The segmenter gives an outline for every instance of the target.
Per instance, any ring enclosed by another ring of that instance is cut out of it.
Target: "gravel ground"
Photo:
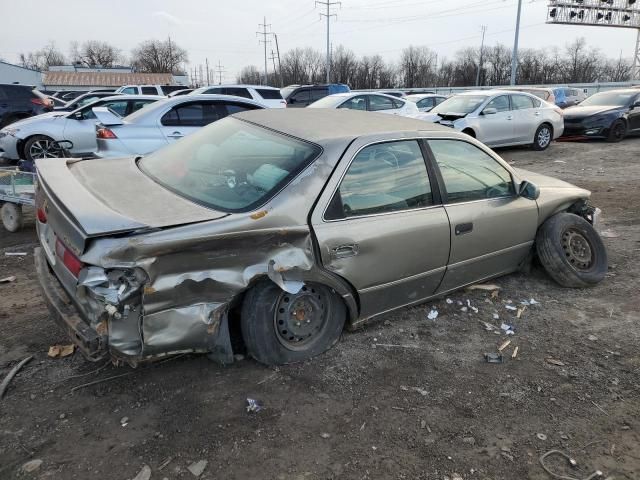
[[[15,282],[0,285],[0,377],[4,377],[17,362],[29,354],[35,357],[13,381],[0,405],[0,478],[76,479],[99,478],[119,479],[146,478],[147,465],[153,479],[189,479],[201,472],[200,479],[505,479],[550,479],[538,463],[540,455],[555,448],[574,456],[579,466],[573,469],[557,457],[548,460],[555,471],[583,479],[597,469],[612,479],[640,479],[639,276],[640,234],[640,138],[618,143],[555,143],[544,153],[521,149],[500,150],[500,154],[518,167],[553,175],[593,191],[592,203],[602,209],[611,269],[604,282],[592,289],[567,290],[552,282],[538,266],[530,274],[515,274],[496,280],[501,289],[497,299],[482,291],[461,291],[431,304],[399,310],[355,332],[346,332],[338,345],[327,353],[305,363],[272,369],[247,359],[223,368],[200,356],[185,356],[136,370],[91,364],[77,354],[63,359],[47,358],[48,346],[67,342],[63,332],[51,322],[36,283],[31,252],[36,243],[31,215],[23,232],[12,234],[0,230],[0,278],[15,274]],[[486,364],[482,353],[495,350],[507,337],[486,330],[479,320],[494,323],[507,320],[517,327],[502,364]],[[519,319],[504,305],[533,299],[540,303],[526,308]],[[246,413],[246,398],[257,398],[265,407],[257,413]],[[121,374],[128,375],[74,391],[75,386]],[[463,312],[458,302],[468,302],[479,310]],[[432,306],[440,312],[436,320],[426,319]],[[4,256],[11,251],[29,252],[26,257]],[[518,356],[510,358],[516,345]]]

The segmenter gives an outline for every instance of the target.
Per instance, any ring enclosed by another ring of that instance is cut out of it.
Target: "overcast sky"
[[[224,80],[231,83],[240,69],[247,64],[254,64],[263,69],[263,47],[258,42],[257,31],[265,16],[272,32],[277,32],[281,54],[292,47],[311,46],[324,51],[326,26],[312,0],[109,0],[22,0],[18,1],[0,0],[3,21],[0,30],[0,57],[10,61],[17,61],[19,53],[37,49],[52,41],[67,54],[70,41],[103,40],[114,44],[126,54],[140,41],[151,38],[165,39],[169,33],[173,41],[188,50],[191,67],[209,60],[210,66],[220,61],[226,71]],[[359,55],[380,53],[385,59],[394,60],[403,48],[411,44],[429,46],[441,56],[450,56],[465,46],[480,44],[480,25],[488,26],[486,41],[488,45],[500,42],[510,46],[513,42],[517,0],[343,0],[341,5],[332,9],[338,16],[331,24],[333,46],[343,44]],[[631,29],[546,25],[546,0],[523,0],[521,48],[561,46],[581,36],[610,56],[632,58],[636,32]]]

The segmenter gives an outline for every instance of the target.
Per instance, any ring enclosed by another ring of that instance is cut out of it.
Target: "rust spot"
[[[152,294],[156,292],[156,289],[151,286],[145,286],[144,289],[144,294]]]
[[[250,215],[250,218],[254,219],[252,220],[257,220],[267,215],[268,211],[267,210],[264,210],[257,212]]]
[[[106,320],[102,320],[102,321],[98,323],[96,327],[96,331],[98,335],[103,336],[108,334],[108,321]]]

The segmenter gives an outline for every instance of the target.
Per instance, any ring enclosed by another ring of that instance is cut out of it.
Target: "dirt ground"
[[[224,368],[200,356],[185,356],[137,370],[90,364],[77,354],[63,359],[47,358],[48,346],[68,342],[49,318],[37,286],[31,252],[36,243],[32,217],[23,233],[12,234],[0,229],[0,278],[15,274],[16,281],[0,285],[0,378],[4,377],[20,358],[35,356],[12,382],[0,406],[0,478],[81,479],[93,478],[132,479],[147,465],[153,479],[195,479],[188,469],[194,462],[207,461],[200,479],[471,479],[540,480],[552,478],[540,467],[539,456],[554,448],[575,457],[577,469],[558,457],[548,459],[554,470],[582,480],[598,469],[611,479],[640,479],[640,274],[640,139],[628,139],[621,143],[556,143],[544,153],[514,148],[498,152],[516,166],[559,177],[593,191],[592,202],[603,210],[604,227],[613,237],[605,238],[611,268],[605,281],[593,289],[571,290],[558,287],[538,266],[529,274],[514,274],[495,281],[503,288],[494,300],[487,291],[462,291],[430,304],[396,311],[356,332],[345,332],[337,347],[306,363],[271,369],[246,359]],[[503,320],[516,326],[502,364],[486,364],[482,353],[495,351],[507,336],[487,331],[479,320],[499,325]],[[516,305],[531,298],[540,303],[526,308],[519,318],[504,306],[509,299]],[[246,412],[246,398],[258,399],[265,407],[257,413]],[[71,392],[73,387],[121,374],[128,375]],[[39,468],[27,473],[24,463],[40,459]],[[440,312],[436,320],[426,319],[432,306]],[[460,311],[467,299],[478,311]],[[4,255],[16,251],[29,252],[25,257]],[[515,345],[520,349],[515,360],[511,356]]]

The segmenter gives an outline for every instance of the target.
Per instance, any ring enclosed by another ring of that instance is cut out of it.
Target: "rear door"
[[[514,125],[513,120],[514,118],[510,103],[509,96],[505,94],[495,97],[484,107],[483,112],[478,119],[479,131],[476,137],[481,141],[489,145],[495,145],[506,144],[514,142]],[[490,108],[496,109],[496,113],[488,114],[483,113]]]
[[[399,108],[400,101],[397,102],[390,98],[379,95],[368,95],[368,110],[376,112],[394,114],[399,114],[401,110],[401,105]]]
[[[536,108],[535,104],[540,105],[540,101],[536,101],[527,95],[513,94],[511,97],[511,102],[513,115],[514,137],[514,141],[525,143],[532,142],[537,128],[541,122],[541,115],[540,108]]]
[[[538,224],[537,202],[516,195],[513,180],[509,171],[486,151],[464,140],[435,139],[427,141],[443,187],[442,196],[451,225],[451,249],[447,271],[438,292],[442,292],[515,270],[531,249]]]
[[[325,268],[343,277],[357,289],[361,303],[361,316],[365,318],[398,307],[418,302],[434,293],[442,280],[449,252],[450,232],[449,221],[436,189],[431,186],[436,184],[429,175],[420,144],[417,140],[402,140],[370,144],[357,140],[346,152],[320,198],[312,215],[312,226],[318,242],[322,262]]]

